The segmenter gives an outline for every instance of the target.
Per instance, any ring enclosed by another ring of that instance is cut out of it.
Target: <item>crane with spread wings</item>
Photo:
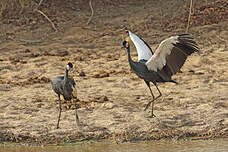
[[[172,75],[176,74],[181,68],[185,62],[188,56],[195,52],[199,52],[199,48],[197,44],[193,38],[190,34],[181,34],[176,36],[172,36],[162,41],[159,45],[157,49],[153,52],[149,45],[141,38],[135,34],[127,30],[128,37],[123,41],[123,47],[127,49],[128,60],[131,70],[139,77],[144,80],[148,87],[152,96],[152,100],[148,102],[144,110],[147,110],[152,103],[151,117],[155,117],[154,112],[153,114],[154,102],[155,100],[162,96],[162,94],[157,85],[157,83],[164,82],[169,82],[178,83],[171,79]],[[138,61],[133,61],[130,54],[130,45],[131,41],[135,47],[138,54]],[[152,82],[156,88],[159,94],[156,98],[152,91],[150,86],[150,82]]]

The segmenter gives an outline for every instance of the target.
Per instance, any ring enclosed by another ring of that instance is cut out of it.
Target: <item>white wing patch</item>
[[[149,70],[156,71],[157,73],[157,70],[161,70],[166,64],[166,57],[171,54],[172,48],[175,46],[172,44],[176,44],[178,41],[178,36],[173,36],[171,37],[166,39],[161,42],[155,52],[153,56],[146,62],[146,66],[147,66]]]
[[[132,41],[134,44],[136,48],[138,55],[138,61],[143,59],[145,60],[149,60],[151,58],[152,54],[150,49],[137,35],[129,31],[129,36]]]

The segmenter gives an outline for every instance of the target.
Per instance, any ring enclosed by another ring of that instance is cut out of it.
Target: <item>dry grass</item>
[[[20,12],[20,13],[24,11],[26,9],[31,7],[34,2],[35,1],[29,0],[1,0],[0,3],[0,17],[5,17],[3,16],[7,15],[7,12],[10,11],[14,10],[14,12]]]

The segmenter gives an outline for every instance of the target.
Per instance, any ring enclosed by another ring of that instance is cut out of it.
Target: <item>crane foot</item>
[[[152,114],[148,117],[151,118],[155,118],[157,116],[153,114]]]

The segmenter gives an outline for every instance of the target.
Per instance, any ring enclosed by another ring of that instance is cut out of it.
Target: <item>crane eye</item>
[[[124,46],[122,47],[128,48],[129,46],[128,42],[127,41],[123,41],[122,45]]]

